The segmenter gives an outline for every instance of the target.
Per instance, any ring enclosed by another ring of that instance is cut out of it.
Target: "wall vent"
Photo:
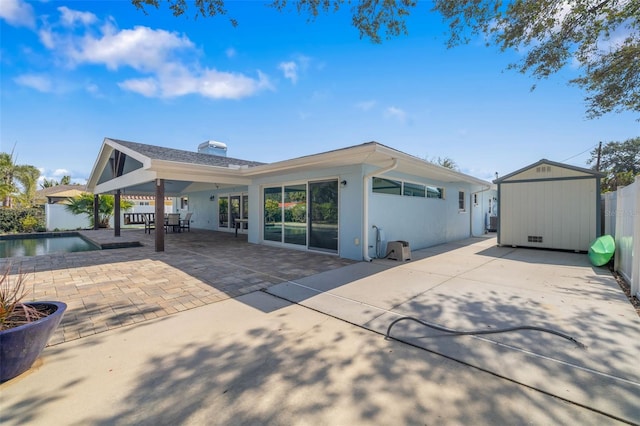
[[[550,173],[551,171],[551,166],[540,166],[536,167],[536,173]]]
[[[528,242],[531,243],[543,243],[543,237],[541,236],[528,236]]]

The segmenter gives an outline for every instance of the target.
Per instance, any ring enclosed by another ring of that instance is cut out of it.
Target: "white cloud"
[[[297,63],[293,61],[287,62],[282,62],[278,65],[278,69],[283,70],[284,77],[290,80],[294,84],[296,84],[298,80],[298,67]]]
[[[17,27],[22,26],[30,28],[35,28],[35,23],[36,23],[33,9],[31,5],[22,0],[0,0],[0,18],[5,20],[9,24]]]
[[[393,106],[389,107],[385,110],[385,116],[388,118],[392,118],[404,123],[407,119],[407,113],[403,110],[399,108]]]
[[[58,8],[58,10],[61,14],[61,18],[60,20],[62,25],[68,27],[73,27],[77,24],[80,24],[84,26],[88,26],[98,21],[97,16],[92,13],[88,12],[84,12],[72,10],[64,6]]]
[[[212,68],[202,68],[195,59],[199,53],[193,42],[185,35],[160,29],[138,26],[131,29],[119,29],[111,19],[101,24],[93,14],[75,11],[64,7],[60,7],[61,18],[59,23],[45,27],[40,31],[40,41],[71,67],[78,67],[85,64],[104,65],[107,69],[116,72],[124,68],[130,68],[141,74],[117,83],[121,89],[140,94],[147,97],[158,97],[167,98],[195,94],[208,98],[227,99],[236,99],[251,96],[261,90],[272,88],[269,78],[258,70],[256,78],[240,73],[222,71]],[[85,30],[83,35],[69,32],[67,28],[81,23]],[[235,55],[235,50],[229,48],[226,53],[229,57]]]
[[[159,91],[157,82],[154,78],[148,77],[150,78],[138,79],[131,79],[118,83],[118,86],[125,90],[137,93],[147,97],[159,97]]]
[[[41,92],[49,93],[53,91],[53,85],[49,77],[47,76],[36,74],[24,74],[15,78],[14,80],[17,84],[28,87],[32,88]]]
[[[377,103],[375,100],[369,100],[367,101],[363,101],[356,103],[355,107],[363,111],[368,111],[375,107]]]
[[[52,172],[54,177],[62,177],[70,174],[70,172],[66,169],[57,169]]]
[[[305,73],[309,68],[313,60],[310,57],[298,54],[299,55],[295,55],[294,59],[290,61],[286,61],[282,62],[278,65],[278,69],[282,71],[285,78],[289,79],[294,85],[298,82],[301,73]]]

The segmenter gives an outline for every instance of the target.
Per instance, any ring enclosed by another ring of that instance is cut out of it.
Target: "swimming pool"
[[[53,233],[34,234],[25,234],[0,236],[0,258],[6,258],[28,256],[34,256],[66,252],[80,252],[96,250],[100,250],[100,247],[83,238],[77,233]]]

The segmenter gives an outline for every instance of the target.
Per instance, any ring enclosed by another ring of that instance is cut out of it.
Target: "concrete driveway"
[[[564,424],[591,424],[640,423],[640,374],[640,319],[607,269],[590,267],[586,255],[580,254],[495,247],[495,239],[475,239],[414,252],[412,262],[381,261],[358,263],[309,275],[301,274],[243,295],[48,347],[34,369],[0,386],[0,424],[48,424],[53,419],[64,424]],[[403,321],[393,327],[390,340],[383,337],[391,321],[406,315],[458,329],[490,329],[518,325],[544,326],[569,334],[588,347],[584,349],[556,335],[531,330],[477,337],[471,336],[454,337]]]

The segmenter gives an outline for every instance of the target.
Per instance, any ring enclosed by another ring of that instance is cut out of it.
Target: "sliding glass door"
[[[263,240],[271,241],[328,251],[337,251],[338,225],[338,184],[337,180],[331,180],[290,185],[267,187],[263,189]]]
[[[332,251],[338,251],[338,180],[309,182],[309,200],[310,212],[309,235],[309,248]]]

